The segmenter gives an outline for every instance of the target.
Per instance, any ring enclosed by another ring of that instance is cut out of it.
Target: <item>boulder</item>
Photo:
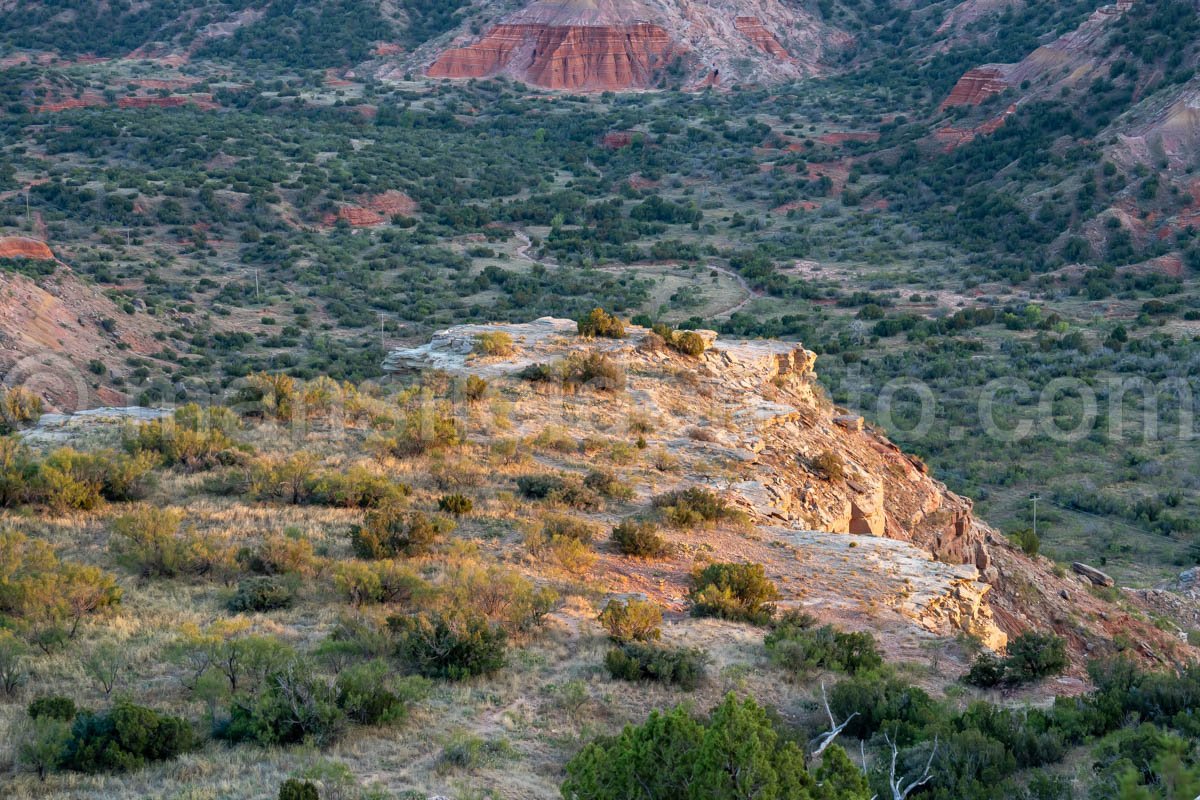
[[[1074,562],[1071,567],[1075,573],[1085,578],[1093,584],[1102,587],[1110,587],[1115,585],[1114,579],[1105,573],[1095,568],[1080,562]]]

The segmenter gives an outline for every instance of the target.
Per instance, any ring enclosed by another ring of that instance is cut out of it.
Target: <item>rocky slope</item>
[[[713,346],[697,359],[666,349],[642,328],[631,328],[626,339],[585,341],[576,336],[574,322],[547,318],[526,325],[462,326],[441,332],[423,346],[393,351],[386,366],[393,371],[430,370],[461,376],[475,375],[521,388],[519,435],[534,435],[550,423],[574,437],[616,430],[633,414],[651,429],[646,444],[664,454],[674,486],[702,484],[723,494],[745,510],[755,524],[752,536],[718,531],[706,536],[704,548],[722,559],[762,562],[785,593],[785,605],[800,605],[842,624],[879,629],[885,637],[917,629],[948,636],[967,631],[993,648],[1003,648],[1007,636],[1029,629],[1051,629],[1067,637],[1076,655],[1108,649],[1116,632],[1134,635],[1147,659],[1170,659],[1182,645],[1132,613],[1095,597],[1082,577],[1058,576],[1049,561],[1027,558],[972,515],[971,502],[948,491],[926,469],[853,414],[830,405],[814,378],[815,355],[795,344],[763,341],[725,341],[705,332]],[[579,407],[574,399],[535,388],[515,375],[529,365],[552,362],[581,351],[601,351],[622,366],[628,378],[624,392]],[[668,605],[681,605],[686,591],[687,563],[639,572],[615,561],[610,567],[628,590],[653,595]],[[478,334],[500,331],[510,334],[517,346],[509,357],[481,357],[474,352]]]
[[[712,84],[723,79],[777,80],[820,73],[826,54],[850,44],[850,37],[796,7],[776,0],[690,0],[537,0],[505,18],[479,38],[462,32],[449,47],[432,53],[426,73],[434,78],[477,78],[502,74],[544,88],[587,91],[649,88],[669,81],[686,85]]]

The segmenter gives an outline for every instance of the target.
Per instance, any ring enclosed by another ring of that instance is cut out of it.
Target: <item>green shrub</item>
[[[61,696],[39,696],[30,703],[27,709],[28,716],[33,719],[38,719],[44,717],[66,722],[72,721],[78,712],[75,703],[71,698]]]
[[[11,697],[29,676],[26,666],[30,648],[25,642],[15,636],[11,630],[0,629],[0,691],[6,696]]]
[[[197,738],[188,721],[121,700],[107,712],[95,713],[84,711],[76,716],[64,751],[63,766],[70,770],[89,773],[138,769],[152,762],[172,759],[196,746]]]
[[[37,640],[38,645],[60,644],[64,638],[73,637],[83,618],[106,611],[120,604],[122,591],[111,574],[92,566],[59,560],[53,548],[44,541],[30,538],[16,531],[0,531],[0,617],[6,616],[23,626],[44,625],[40,633],[47,637]],[[6,631],[0,630],[0,642],[7,642]]]
[[[693,575],[690,597],[693,603],[692,615],[702,617],[709,616],[761,625],[767,624],[774,614],[773,602],[779,595],[775,585],[766,578],[764,567],[760,564],[717,563],[708,565]]]
[[[618,339],[624,338],[625,332],[625,327],[622,321],[599,308],[595,308],[586,316],[578,321],[577,325],[578,335],[587,338],[600,337]]]
[[[583,486],[605,498],[612,499],[628,500],[634,496],[634,491],[629,485],[621,481],[611,472],[597,469],[589,472],[583,480]]]
[[[560,514],[552,514],[547,516],[543,524],[543,535],[549,538],[559,537],[572,540],[586,544],[590,544],[600,535],[598,526],[584,519],[572,516]]]
[[[354,526],[351,530],[351,545],[357,557],[367,559],[383,559],[404,556],[419,556],[431,553],[456,526],[452,520],[442,517],[431,517],[421,512],[406,512],[391,508],[368,512],[363,526]]]
[[[440,772],[452,769],[471,770],[478,769],[516,756],[515,750],[503,739],[486,739],[463,732],[455,732],[447,743],[438,759],[437,767]]]
[[[214,538],[178,530],[184,518],[182,512],[172,509],[141,507],[119,517],[113,523],[113,536],[109,544],[120,563],[146,577],[173,577],[181,575],[202,575],[233,568],[237,555],[233,548],[218,541]]]
[[[459,515],[469,514],[473,509],[473,503],[472,499],[460,493],[455,493],[440,497],[438,503],[439,509],[444,512]]]
[[[294,779],[287,779],[280,786],[278,796],[278,800],[319,800],[319,795],[317,786],[311,782]]]
[[[450,616],[438,613],[389,618],[388,622],[396,637],[398,657],[416,673],[427,677],[460,680],[475,676],[491,674],[503,668],[506,663],[507,636],[502,628],[492,625],[481,615],[475,612],[464,612]]]
[[[585,386],[597,391],[619,391],[625,389],[626,377],[624,369],[610,357],[602,353],[590,352],[585,354],[571,353],[562,367],[562,383],[568,388],[575,388]]]
[[[410,486],[394,481],[385,476],[376,474],[361,465],[357,465],[344,472],[323,472],[310,479],[303,488],[304,500],[315,505],[345,508],[374,509],[398,505],[413,492]]]
[[[1009,536],[1022,550],[1027,555],[1031,557],[1037,556],[1040,549],[1040,538],[1031,528],[1024,528],[1012,532]]]
[[[15,387],[6,389],[0,389],[0,435],[7,435],[37,421],[41,416],[43,409],[43,403],[41,398],[23,387]]]
[[[234,595],[227,605],[232,612],[265,612],[282,609],[290,608],[294,602],[296,591],[296,581],[274,576],[257,576],[241,580]]]
[[[298,744],[307,741],[319,746],[330,744],[342,734],[347,722],[346,713],[337,705],[338,693],[329,682],[315,673],[310,663],[303,659],[293,658],[267,675],[258,692],[241,692],[234,695],[227,725],[217,731],[218,735],[233,742],[252,741],[265,746]]]
[[[644,520],[626,519],[613,528],[612,541],[620,552],[625,555],[646,558],[657,558],[667,556],[671,551],[670,544],[657,533],[657,526],[653,521]]]
[[[692,528],[728,520],[743,525],[748,521],[746,514],[732,506],[725,500],[713,492],[702,487],[691,487],[656,496],[653,500],[653,505],[660,509],[666,520],[677,527]]]
[[[562,505],[583,510],[594,510],[600,507],[600,497],[575,476],[543,475],[520,476],[517,480],[518,487],[523,496],[533,499],[542,499]]]
[[[970,684],[986,688],[1003,684],[1010,685],[1023,685],[1060,673],[1069,665],[1065,639],[1051,634],[1025,632],[1009,641],[1006,656],[1002,659],[986,652],[979,655],[963,679]]]
[[[701,650],[686,648],[672,648],[640,642],[629,642],[609,651],[605,658],[605,667],[614,679],[629,681],[651,681],[676,686],[686,691],[693,691],[704,678],[707,658]]]
[[[883,660],[874,637],[868,632],[850,633],[839,631],[829,625],[816,627],[799,622],[793,617],[778,623],[763,641],[773,663],[799,677],[815,669],[826,669],[853,674],[882,666]]]
[[[634,641],[644,642],[658,639],[661,634],[662,610],[652,602],[635,599],[624,601],[615,599],[610,600],[597,619],[614,641],[622,643]]]
[[[387,662],[379,659],[351,666],[340,672],[335,682],[337,704],[353,722],[365,725],[379,725],[400,723],[407,717],[411,704],[426,693],[427,685],[423,678],[413,677],[396,680]]]
[[[500,357],[512,355],[515,350],[514,342],[512,336],[505,332],[498,331],[479,334],[475,335],[475,351],[484,355]]]
[[[489,386],[488,382],[484,379],[475,375],[470,375],[458,385],[462,397],[469,402],[476,403],[482,400],[486,397]]]
[[[355,561],[338,562],[334,567],[333,580],[335,587],[341,592],[356,606],[379,603],[410,605],[426,596],[430,591],[429,584],[415,571],[404,563],[389,559],[382,559],[369,562]]]
[[[568,762],[561,794],[567,800],[628,800],[632,798],[702,798],[716,800],[753,797],[759,800],[864,800],[872,795],[863,776],[838,746],[829,748],[815,777],[805,768],[805,754],[795,742],[779,734],[772,714],[749,699],[741,702],[730,693],[705,721],[697,718],[691,708],[682,706],[667,712],[654,711],[642,725],[628,725],[619,734],[601,737],[589,744]]]
[[[132,453],[156,453],[167,466],[178,466],[194,471],[210,469],[218,466],[239,464],[244,458],[244,450],[233,439],[232,434],[241,424],[232,410],[222,407],[202,408],[194,403],[177,408],[172,418],[156,420],[140,425],[125,441],[125,447]]]
[[[652,332],[661,338],[666,345],[680,353],[692,357],[698,357],[706,351],[708,346],[706,340],[699,334],[693,331],[678,331],[673,329],[668,325],[659,323],[653,326]]]

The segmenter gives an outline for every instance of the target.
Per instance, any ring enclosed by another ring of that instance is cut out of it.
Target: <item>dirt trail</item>
[[[734,280],[745,293],[745,297],[730,307],[712,314],[712,318],[726,318],[743,309],[754,300],[763,296],[762,292],[754,290],[741,275],[734,271],[722,266],[711,263],[705,266],[711,270],[722,274]],[[522,243],[515,251],[517,257],[530,263],[548,266],[554,266],[554,262],[540,261],[528,254],[533,245],[530,238],[523,230],[515,230],[514,234]],[[601,271],[618,273],[629,269],[629,265],[610,265],[596,268]]]

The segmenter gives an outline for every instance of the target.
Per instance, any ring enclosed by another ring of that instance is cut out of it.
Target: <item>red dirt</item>
[[[404,53],[404,49],[401,45],[393,43],[380,43],[372,51],[374,56],[381,57],[385,57],[399,55]]]

